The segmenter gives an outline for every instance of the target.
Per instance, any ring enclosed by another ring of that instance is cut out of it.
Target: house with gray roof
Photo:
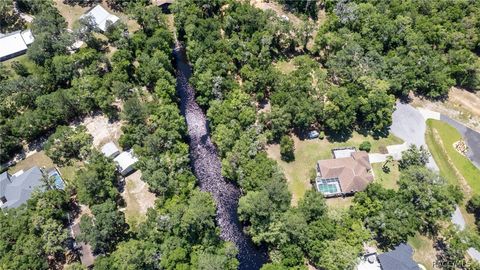
[[[378,255],[378,259],[380,263],[382,270],[420,270],[419,265],[412,259],[413,253],[413,248],[407,244],[403,243],[395,247],[392,251],[391,251]]]
[[[11,175],[7,172],[0,174],[0,208],[4,209],[11,208],[15,208],[25,203],[31,196],[34,191],[38,189],[43,190],[42,176],[43,177],[42,171],[37,167],[33,167],[28,170],[24,172],[20,171],[13,175]]]

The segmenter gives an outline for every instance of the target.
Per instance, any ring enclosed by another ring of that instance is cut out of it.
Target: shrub
[[[370,152],[371,148],[371,143],[368,141],[364,141],[360,144],[359,149],[359,150],[366,151],[366,152]]]

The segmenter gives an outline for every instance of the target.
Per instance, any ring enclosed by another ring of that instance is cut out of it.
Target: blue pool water
[[[58,189],[64,189],[65,187],[63,180],[57,171],[56,170],[51,173],[50,172],[50,176],[53,176],[55,179],[55,187]]]

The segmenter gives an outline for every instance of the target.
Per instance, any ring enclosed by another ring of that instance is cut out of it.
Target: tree
[[[115,187],[116,181],[116,168],[114,163],[99,153],[94,153],[88,161],[86,168],[78,171],[74,182],[79,202],[90,205],[99,204],[109,199],[114,200],[118,197],[118,192]]]
[[[161,255],[159,249],[158,251],[158,246],[151,242],[140,240],[131,239],[125,242],[121,242],[118,246],[116,250],[110,255],[110,261],[109,266],[112,269],[155,269],[159,267]]]
[[[104,203],[92,206],[91,208],[93,216],[83,215],[80,224],[81,233],[79,239],[88,243],[92,246],[94,252],[98,254],[104,254],[115,249],[116,244],[123,240],[125,235],[125,232],[128,226],[125,222],[125,217],[123,212],[118,211],[114,202],[110,200],[106,200]]]
[[[63,54],[67,52],[67,48],[73,43],[71,37],[66,30],[67,25],[64,18],[58,12],[56,8],[50,6],[47,8],[42,9],[40,13],[36,15],[32,25],[32,31],[35,37],[35,40],[27,52],[30,59],[32,59],[37,64],[42,65],[49,59],[58,54]]]
[[[409,147],[406,151],[402,152],[402,157],[400,161],[399,159],[399,168],[401,169],[405,169],[409,167],[410,166],[425,166],[427,163],[430,156],[429,151],[422,146],[419,147],[419,148],[415,145],[411,144]]]
[[[318,256],[318,260],[312,261],[315,265],[323,269],[342,270],[351,269],[355,268],[357,258],[361,250],[357,247],[354,247],[344,241],[340,240],[329,240],[324,243],[323,248]]]
[[[280,143],[280,152],[282,159],[283,160],[288,161],[292,161],[295,159],[294,154],[295,148],[293,139],[289,136],[288,135],[284,135],[281,140]]]
[[[44,146],[46,153],[56,164],[61,165],[70,164],[75,159],[85,159],[89,155],[93,139],[91,135],[86,132],[86,128],[80,125],[76,127],[62,126],[57,127],[55,133],[50,136]]]
[[[363,151],[370,152],[371,148],[371,143],[368,141],[364,141],[360,144],[359,149],[359,150]]]

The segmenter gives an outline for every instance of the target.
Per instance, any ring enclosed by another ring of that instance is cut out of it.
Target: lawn
[[[390,169],[389,172],[384,172],[383,169],[383,164],[385,163],[376,163],[372,164],[372,168],[374,173],[375,179],[375,181],[383,186],[384,188],[397,190],[398,188],[398,184],[397,182],[399,179],[400,174],[397,161],[392,161],[394,162],[389,164],[386,166]]]
[[[436,251],[433,245],[433,240],[430,239],[417,233],[414,237],[409,238],[408,243],[412,246],[414,250],[413,259],[424,266],[429,270],[436,269],[433,265],[436,259]]]
[[[473,165],[468,158],[459,153],[453,146],[454,143],[462,139],[461,134],[453,127],[446,123],[436,120],[428,119],[427,124],[426,141],[432,155],[440,170],[440,174],[450,183],[457,185],[459,185],[468,193],[470,187],[473,194],[480,194],[480,182],[478,178],[480,174],[480,170]]]
[[[379,152],[380,149],[384,149],[386,146],[394,144],[402,144],[401,140],[390,134],[387,138],[383,138],[376,140],[369,136],[366,137],[355,132],[348,141],[340,143],[334,142],[336,143],[330,142],[326,139],[322,140],[317,139],[311,140],[300,140],[296,137],[294,137],[295,147],[295,160],[288,163],[281,160],[280,155],[280,148],[278,144],[270,145],[268,146],[267,151],[269,157],[275,159],[285,174],[287,178],[289,189],[292,194],[292,204],[296,205],[299,199],[301,199],[306,191],[311,188],[309,177],[315,168],[315,165],[318,160],[332,158],[331,150],[334,148],[348,146],[354,146],[358,148],[361,142],[367,140],[371,142],[372,146],[372,152]]]
[[[37,67],[34,62],[30,60],[26,54],[19,56],[5,61],[1,63],[9,70],[10,70],[12,76],[17,77],[18,77],[14,71],[11,66],[13,62],[17,61],[18,62],[24,65],[30,73],[37,73],[36,71]]]
[[[29,169],[34,166],[47,169],[51,168],[55,166],[52,160],[46,155],[44,151],[40,151],[29,156],[23,160],[19,161],[16,165],[9,168],[9,173],[12,174],[18,171],[23,170],[25,171]],[[66,183],[70,183],[74,177],[77,169],[82,164],[76,164],[72,166],[56,167],[60,172],[62,177]]]

